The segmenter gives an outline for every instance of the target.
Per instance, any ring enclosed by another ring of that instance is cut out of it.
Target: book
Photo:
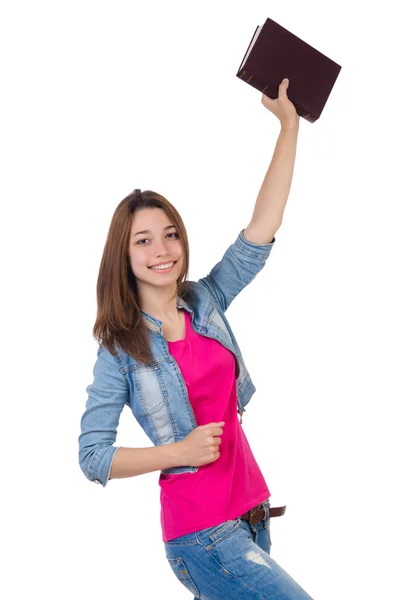
[[[261,27],[257,26],[237,73],[236,76],[272,99],[278,98],[278,88],[284,78],[289,78],[289,85],[287,89],[288,98],[294,105],[299,116],[312,123],[319,119],[342,67],[331,59],[268,17]]]

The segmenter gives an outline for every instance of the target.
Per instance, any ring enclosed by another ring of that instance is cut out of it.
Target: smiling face
[[[182,243],[177,232],[176,226],[172,223],[164,210],[160,208],[145,208],[137,211],[133,216],[131,227],[129,245],[129,253],[130,265],[137,282],[138,287],[144,285],[165,287],[170,285],[175,286],[182,269],[184,252]],[[174,263],[172,267],[162,270],[155,270],[152,266],[170,262]]]

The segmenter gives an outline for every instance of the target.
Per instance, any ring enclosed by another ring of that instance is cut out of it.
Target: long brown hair
[[[176,294],[183,298],[187,290],[186,279],[189,267],[189,248],[186,230],[181,217],[176,209],[165,197],[151,190],[143,191],[136,189],[119,203],[112,217],[100,265],[97,283],[97,315],[93,330],[93,337],[110,351],[112,355],[116,355],[115,343],[136,360],[147,364],[153,361],[150,345],[150,334],[142,316],[137,295],[136,279],[131,269],[128,251],[132,220],[135,213],[144,208],[162,208],[176,228],[181,240],[184,251],[184,256],[181,273],[176,282]]]

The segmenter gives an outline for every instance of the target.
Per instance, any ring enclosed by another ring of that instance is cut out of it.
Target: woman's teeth
[[[164,265],[157,267],[151,267],[149,268],[153,269],[157,271],[164,270],[172,269],[171,268],[174,264],[174,262],[171,262]]]

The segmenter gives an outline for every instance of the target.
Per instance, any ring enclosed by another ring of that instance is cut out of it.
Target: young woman
[[[272,161],[258,197],[251,221],[239,234],[207,276],[195,282],[186,280],[189,266],[189,251],[187,234],[179,213],[167,199],[155,192],[135,190],[119,204],[112,219],[100,267],[97,288],[98,310],[93,336],[100,342],[94,367],[94,382],[87,387],[88,396],[79,438],[79,463],[87,478],[105,487],[110,479],[134,476],[158,470],[161,490],[161,523],[166,557],[176,577],[198,600],[270,599],[279,600],[310,600],[310,596],[270,557],[270,517],[283,514],[285,507],[270,508],[270,493],[241,426],[242,416],[255,390],[237,342],[225,314],[231,302],[262,270],[275,242],[274,234],[280,226],[292,179],[299,123],[299,118],[286,93],[288,82],[283,81],[276,101],[262,95],[262,104],[280,118],[281,130]],[[114,446],[120,414],[126,404],[153,443],[153,448],[128,448]]]

